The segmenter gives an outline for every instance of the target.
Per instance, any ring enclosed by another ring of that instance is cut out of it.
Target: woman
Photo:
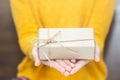
[[[19,40],[19,43],[21,48],[23,52],[26,56],[25,57],[21,63],[18,68],[18,72],[17,76],[19,79],[26,80],[28,79],[33,80],[105,80],[107,75],[107,70],[103,60],[103,52],[104,44],[109,28],[113,16],[115,5],[115,0],[64,0],[11,0],[11,7],[13,15]],[[94,28],[95,32],[95,38],[96,44],[100,47],[96,47],[95,57],[95,61],[91,61],[79,60],[80,61],[72,60],[58,60],[52,61],[52,68],[49,67],[49,62],[47,61],[40,61],[37,54],[37,48],[32,46],[30,43],[33,38],[37,38],[38,30],[38,28],[50,28],[48,27],[57,28],[86,28],[91,27],[89,28]]]

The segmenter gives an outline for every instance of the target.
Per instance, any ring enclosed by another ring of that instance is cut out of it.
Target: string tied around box
[[[44,56],[45,58],[46,56],[46,58],[49,62],[51,68],[52,66],[50,56],[49,58],[46,54],[45,46],[48,45],[50,49],[50,45],[50,44],[55,43],[61,46],[61,47],[65,47],[63,48],[67,50],[67,51],[72,53],[73,54],[80,56],[79,51],[74,50],[70,48],[66,47],[61,43],[64,42],[72,42],[79,41],[83,41],[94,40],[92,39],[86,39],[76,40],[72,40],[60,41],[54,40],[56,37],[60,35],[61,31],[60,30],[57,32],[51,37],[49,37],[49,28],[47,32],[48,32],[48,39],[43,39],[33,38],[31,41],[31,45],[34,47],[41,49],[43,49],[42,52]],[[49,48],[48,53],[50,53],[50,50]],[[39,53],[37,54],[39,55]],[[36,44],[37,44],[37,45],[36,46]],[[41,57],[39,57],[39,58],[40,58]]]

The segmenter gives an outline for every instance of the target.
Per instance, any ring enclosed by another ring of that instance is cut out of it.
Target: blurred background
[[[11,14],[9,0],[0,0],[0,80],[11,80],[11,78],[15,77],[17,72],[17,66],[18,64],[24,56],[20,50],[20,49],[17,42],[17,37],[14,25]],[[120,0],[117,0],[117,3],[113,20],[111,26],[109,34],[106,41],[105,52],[104,50],[105,56],[105,61],[107,65],[108,69],[108,76],[107,80],[120,80],[120,49],[120,18]]]

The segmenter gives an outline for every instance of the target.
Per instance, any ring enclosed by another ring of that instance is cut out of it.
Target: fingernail
[[[65,72],[64,75],[67,76],[71,73],[68,72]]]
[[[65,69],[61,68],[61,72],[64,73],[65,71]]]
[[[99,57],[97,57],[96,62],[99,62],[100,61]]]
[[[71,67],[67,66],[67,70],[70,71],[71,71]]]
[[[71,65],[71,67],[74,67],[75,66],[72,62]]]
[[[71,74],[72,75],[76,73],[78,71],[71,71],[70,75]]]
[[[37,61],[36,63],[35,61],[35,66],[39,66],[40,64],[41,63]]]
[[[70,74],[73,75],[74,73],[72,70]]]

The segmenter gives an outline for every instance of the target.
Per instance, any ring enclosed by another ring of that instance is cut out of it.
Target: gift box
[[[38,33],[39,53],[39,57],[41,60],[54,59],[94,59],[95,44],[94,37],[94,29],[92,28],[40,28]]]

